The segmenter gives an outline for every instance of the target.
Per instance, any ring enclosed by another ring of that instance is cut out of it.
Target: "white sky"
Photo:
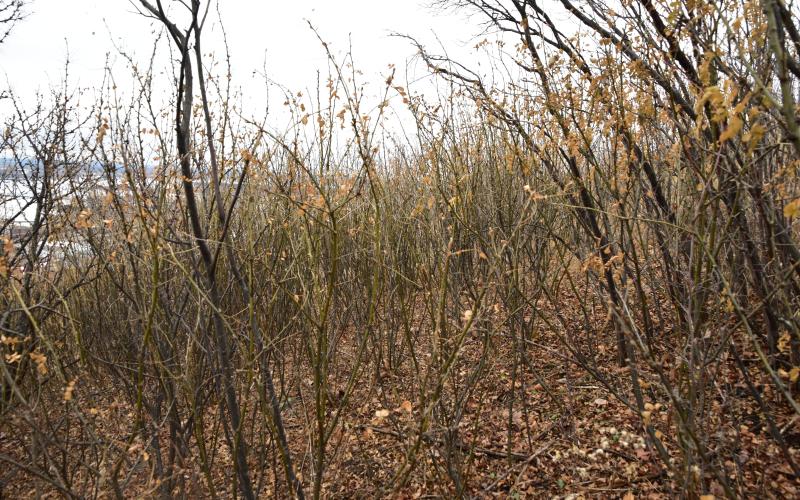
[[[469,57],[480,27],[463,14],[429,9],[427,0],[219,0],[219,7],[230,45],[235,83],[241,88],[246,99],[261,100],[266,93],[261,74],[264,67],[269,78],[295,91],[314,88],[318,69],[326,76],[326,63],[323,49],[305,21],[311,21],[336,53],[345,52],[351,39],[357,68],[372,82],[381,82],[389,63],[394,63],[401,72],[415,51],[407,40],[390,37],[392,31],[412,35],[434,48],[440,43],[452,54]],[[151,52],[155,22],[138,15],[129,0],[32,0],[29,17],[19,24],[8,40],[0,46],[0,89],[9,86],[24,99],[31,99],[36,90],[46,91],[60,82],[68,50],[70,59],[71,84],[90,88],[100,84],[107,53],[116,72],[126,66],[111,41],[144,64]],[[203,52],[214,51],[221,55],[224,50],[217,44],[220,32],[216,14],[211,14],[213,25],[207,26]],[[427,74],[421,64],[417,64],[413,78]]]

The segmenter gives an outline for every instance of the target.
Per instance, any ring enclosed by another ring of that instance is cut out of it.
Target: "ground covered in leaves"
[[[325,498],[449,498],[460,495],[473,498],[665,498],[673,496],[673,473],[667,471],[647,443],[641,414],[612,394],[631,399],[629,369],[617,367],[612,351],[601,346],[612,345],[613,337],[575,344],[576,350],[590,352],[595,372],[592,376],[559,347],[564,338],[556,331],[535,329],[534,337],[514,340],[500,327],[486,335],[469,336],[460,350],[460,358],[448,378],[440,402],[432,407],[428,424],[421,430],[420,377],[410,362],[367,367],[350,398],[342,405],[338,400],[350,374],[349,363],[357,348],[354,338],[342,338],[351,345],[339,353],[330,382],[328,416],[341,411],[341,423],[330,438],[322,493]],[[800,487],[771,437],[754,401],[749,397],[733,363],[722,363],[713,381],[718,396],[706,404],[708,431],[715,432],[716,454],[726,459],[730,479],[742,490],[761,498],[797,498]],[[78,381],[64,415],[44,415],[40,418],[59,423],[58,432],[70,433],[70,417],[92,421],[97,436],[127,451],[119,464],[107,457],[86,457],[87,462],[104,467],[120,466],[124,471],[126,495],[135,490],[140,497],[158,497],[158,485],[152,478],[152,455],[140,440],[127,441],[133,426],[133,407],[111,389],[86,379]],[[301,366],[288,368],[283,413],[291,446],[303,484],[310,483],[311,460],[308,428],[314,427],[310,373]],[[1,474],[3,498],[56,497],[60,494],[38,478],[35,469],[8,469]],[[672,437],[675,414],[649,389],[648,374],[643,371],[641,385],[648,399],[646,416],[673,457],[680,455],[680,445]],[[0,450],[7,462],[24,461],[21,446],[34,437],[17,434],[26,422],[8,420],[0,428]],[[195,460],[198,450],[193,442],[183,469],[184,492],[189,498],[209,497],[208,480]],[[216,443],[216,467],[211,473],[219,496],[230,496],[232,461],[224,444]],[[286,486],[279,467],[263,468],[257,482],[262,497],[285,496]],[[780,428],[794,457],[800,460],[800,427],[788,408],[778,414]],[[482,358],[486,360],[468,399],[458,400]],[[204,421],[209,436],[218,436],[219,419],[212,412]],[[713,477],[704,477],[711,496],[725,497],[723,489]],[[662,358],[667,366],[677,354],[668,350],[669,334],[664,334]],[[248,425],[254,435],[267,432],[255,418]],[[524,355],[515,366],[515,345],[525,344]],[[763,398],[773,399],[768,384],[763,384]],[[704,472],[693,468],[686,473],[701,476]],[[450,429],[440,423],[458,422]],[[756,358],[744,361],[755,366]],[[274,455],[274,448],[263,452]]]

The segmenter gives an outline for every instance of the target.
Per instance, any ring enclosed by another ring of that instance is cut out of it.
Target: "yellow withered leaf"
[[[800,198],[798,198],[784,206],[783,213],[788,218],[793,218],[800,214]]]
[[[77,379],[74,379],[68,383],[65,389],[63,396],[64,401],[71,401],[73,397],[74,388],[77,381]]]
[[[741,130],[743,125],[743,121],[737,116],[732,116],[729,120],[728,127],[724,130],[720,136],[719,140],[720,144],[721,144],[731,139],[737,135]]]

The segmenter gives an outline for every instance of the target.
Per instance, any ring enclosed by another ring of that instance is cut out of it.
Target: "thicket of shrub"
[[[43,490],[78,497],[106,494],[215,495],[322,495],[335,479],[325,472],[350,432],[381,429],[397,438],[401,451],[376,492],[403,492],[427,459],[439,462],[449,495],[475,494],[470,472],[475,454],[491,452],[463,439],[465,422],[502,359],[509,377],[507,440],[496,453],[517,460],[516,438],[535,435],[513,421],[515,405],[522,405],[534,360],[547,358],[576,370],[636,414],[638,430],[660,466],[653,480],[671,494],[735,496],[769,490],[775,485],[754,483],[743,455],[742,432],[760,434],[784,477],[797,481],[797,384],[800,367],[798,301],[800,262],[794,218],[800,213],[797,174],[800,139],[795,96],[800,60],[797,12],[780,1],[744,2],[599,2],[469,1],[447,3],[478,10],[491,27],[507,34],[495,60],[503,85],[493,85],[467,66],[417,47],[434,74],[451,84],[452,96],[429,103],[388,75],[378,106],[368,105],[351,64],[330,54],[331,75],[315,96],[288,95],[294,125],[281,134],[237,110],[228,79],[205,73],[200,49],[202,5],[191,1],[192,23],[179,27],[158,6],[142,5],[165,28],[179,60],[174,108],[153,110],[153,68],[130,75],[137,93],[123,100],[109,82],[89,111],[68,88],[28,110],[19,104],[4,125],[2,144],[5,217],[2,222],[2,461]],[[391,134],[385,127],[389,105],[409,108],[417,121],[413,134]],[[383,399],[373,416],[388,427],[366,424],[356,417],[367,393]],[[538,387],[550,394],[552,381],[539,377]]]

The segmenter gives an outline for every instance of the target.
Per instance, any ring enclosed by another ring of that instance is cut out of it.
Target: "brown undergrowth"
[[[676,495],[671,476],[648,448],[640,414],[613,397],[597,379],[615,388],[627,387],[629,370],[615,365],[614,351],[600,347],[613,339],[613,330],[605,327],[606,337],[574,344],[576,350],[589,353],[598,373],[592,377],[569,357],[559,353],[560,336],[537,323],[530,338],[525,339],[524,359],[515,374],[510,373],[515,353],[507,347],[514,344],[502,325],[489,318],[490,356],[479,383],[463,406],[463,415],[457,429],[433,428],[423,434],[421,456],[409,483],[390,495],[396,498],[450,498],[456,493],[447,475],[448,461],[456,461],[463,470],[464,494],[476,498],[606,498],[610,497],[667,498]],[[346,405],[337,406],[337,395],[343,392],[358,345],[351,332],[340,337],[344,346],[330,375],[331,410],[343,413],[341,426],[332,437],[323,492],[326,498],[371,498],[388,495],[386,489],[419,432],[418,388],[411,361],[403,358],[394,366],[369,366]],[[709,404],[710,431],[716,436],[714,453],[731,457],[744,494],[765,498],[796,497],[800,485],[782,459],[755,404],[741,397],[747,389],[736,366],[728,359],[707,382],[715,396]],[[42,417],[40,425],[62,435],[71,455],[90,437],[109,444],[107,457],[85,455],[84,459],[101,472],[118,458],[123,460],[126,495],[142,498],[158,497],[159,484],[154,475],[153,457],[139,440],[130,445],[125,439],[134,427],[133,407],[115,393],[114,386],[86,375],[78,378],[73,399]],[[307,366],[290,364],[286,368],[290,386],[282,408],[292,453],[297,457],[308,456],[308,427],[314,412],[310,399],[312,370]],[[800,427],[792,412],[770,390],[767,381],[756,380],[795,456],[800,458]],[[8,471],[2,479],[4,497],[61,496],[48,483],[22,471]],[[5,421],[0,436],[0,453],[19,464],[26,458],[20,452],[32,439],[24,430],[32,422]],[[477,336],[465,340],[452,380],[454,389],[465,385],[469,371],[484,355],[483,340]],[[201,467],[190,458],[175,472],[185,479],[185,494],[192,498],[210,496]],[[673,416],[655,394],[650,394],[651,422],[665,436],[675,435]],[[222,446],[211,476],[219,486],[216,495],[232,495],[221,485],[230,484],[232,458]],[[283,496],[285,481],[274,469],[254,478],[263,497]],[[247,420],[247,434],[252,443],[271,431],[255,415]],[[202,419],[207,435],[218,435],[219,415],[212,407]],[[660,338],[658,355],[665,365],[673,364],[669,333]],[[252,388],[242,387],[240,392],[244,408],[258,404]],[[579,299],[567,296],[557,305],[560,313],[573,317],[568,308]],[[609,323],[601,308],[590,320],[598,324]],[[541,314],[555,314],[553,304],[542,304]],[[266,451],[268,464],[278,460],[273,449]],[[655,374],[641,373],[643,388]],[[190,457],[199,454],[195,443],[189,442]],[[669,438],[662,439],[668,450],[677,453]],[[751,354],[743,362],[755,366],[758,360]],[[448,432],[457,435],[453,444],[444,438]],[[301,478],[307,459],[298,459]],[[84,420],[83,431],[71,421]],[[632,398],[631,392],[621,389],[623,397]],[[580,321],[569,326],[580,332]],[[77,483],[86,480],[78,475],[72,479]]]
[[[206,2],[139,2],[141,13],[163,30],[148,65],[129,64],[132,96],[112,83],[122,77],[112,69],[93,100],[66,85],[28,110],[13,94],[3,136],[2,202],[28,207],[0,223],[0,456],[3,496],[211,498],[538,497],[772,497],[797,497],[799,466],[800,302],[800,137],[794,93],[800,73],[800,16],[781,2],[622,2],[617,11],[589,1],[589,12],[566,0],[552,2],[582,31],[568,34],[533,0],[473,0],[443,3],[476,10],[500,35],[476,46],[491,62],[485,74],[411,41],[429,75],[448,89],[435,97],[414,91],[391,65],[375,87],[363,83],[350,54],[336,54],[320,39],[329,70],[313,92],[283,90],[289,124],[279,130],[241,108],[231,71],[220,71],[202,44]],[[159,111],[153,92],[159,50],[174,58],[171,104]],[[393,123],[392,112],[404,113],[414,124]]]

